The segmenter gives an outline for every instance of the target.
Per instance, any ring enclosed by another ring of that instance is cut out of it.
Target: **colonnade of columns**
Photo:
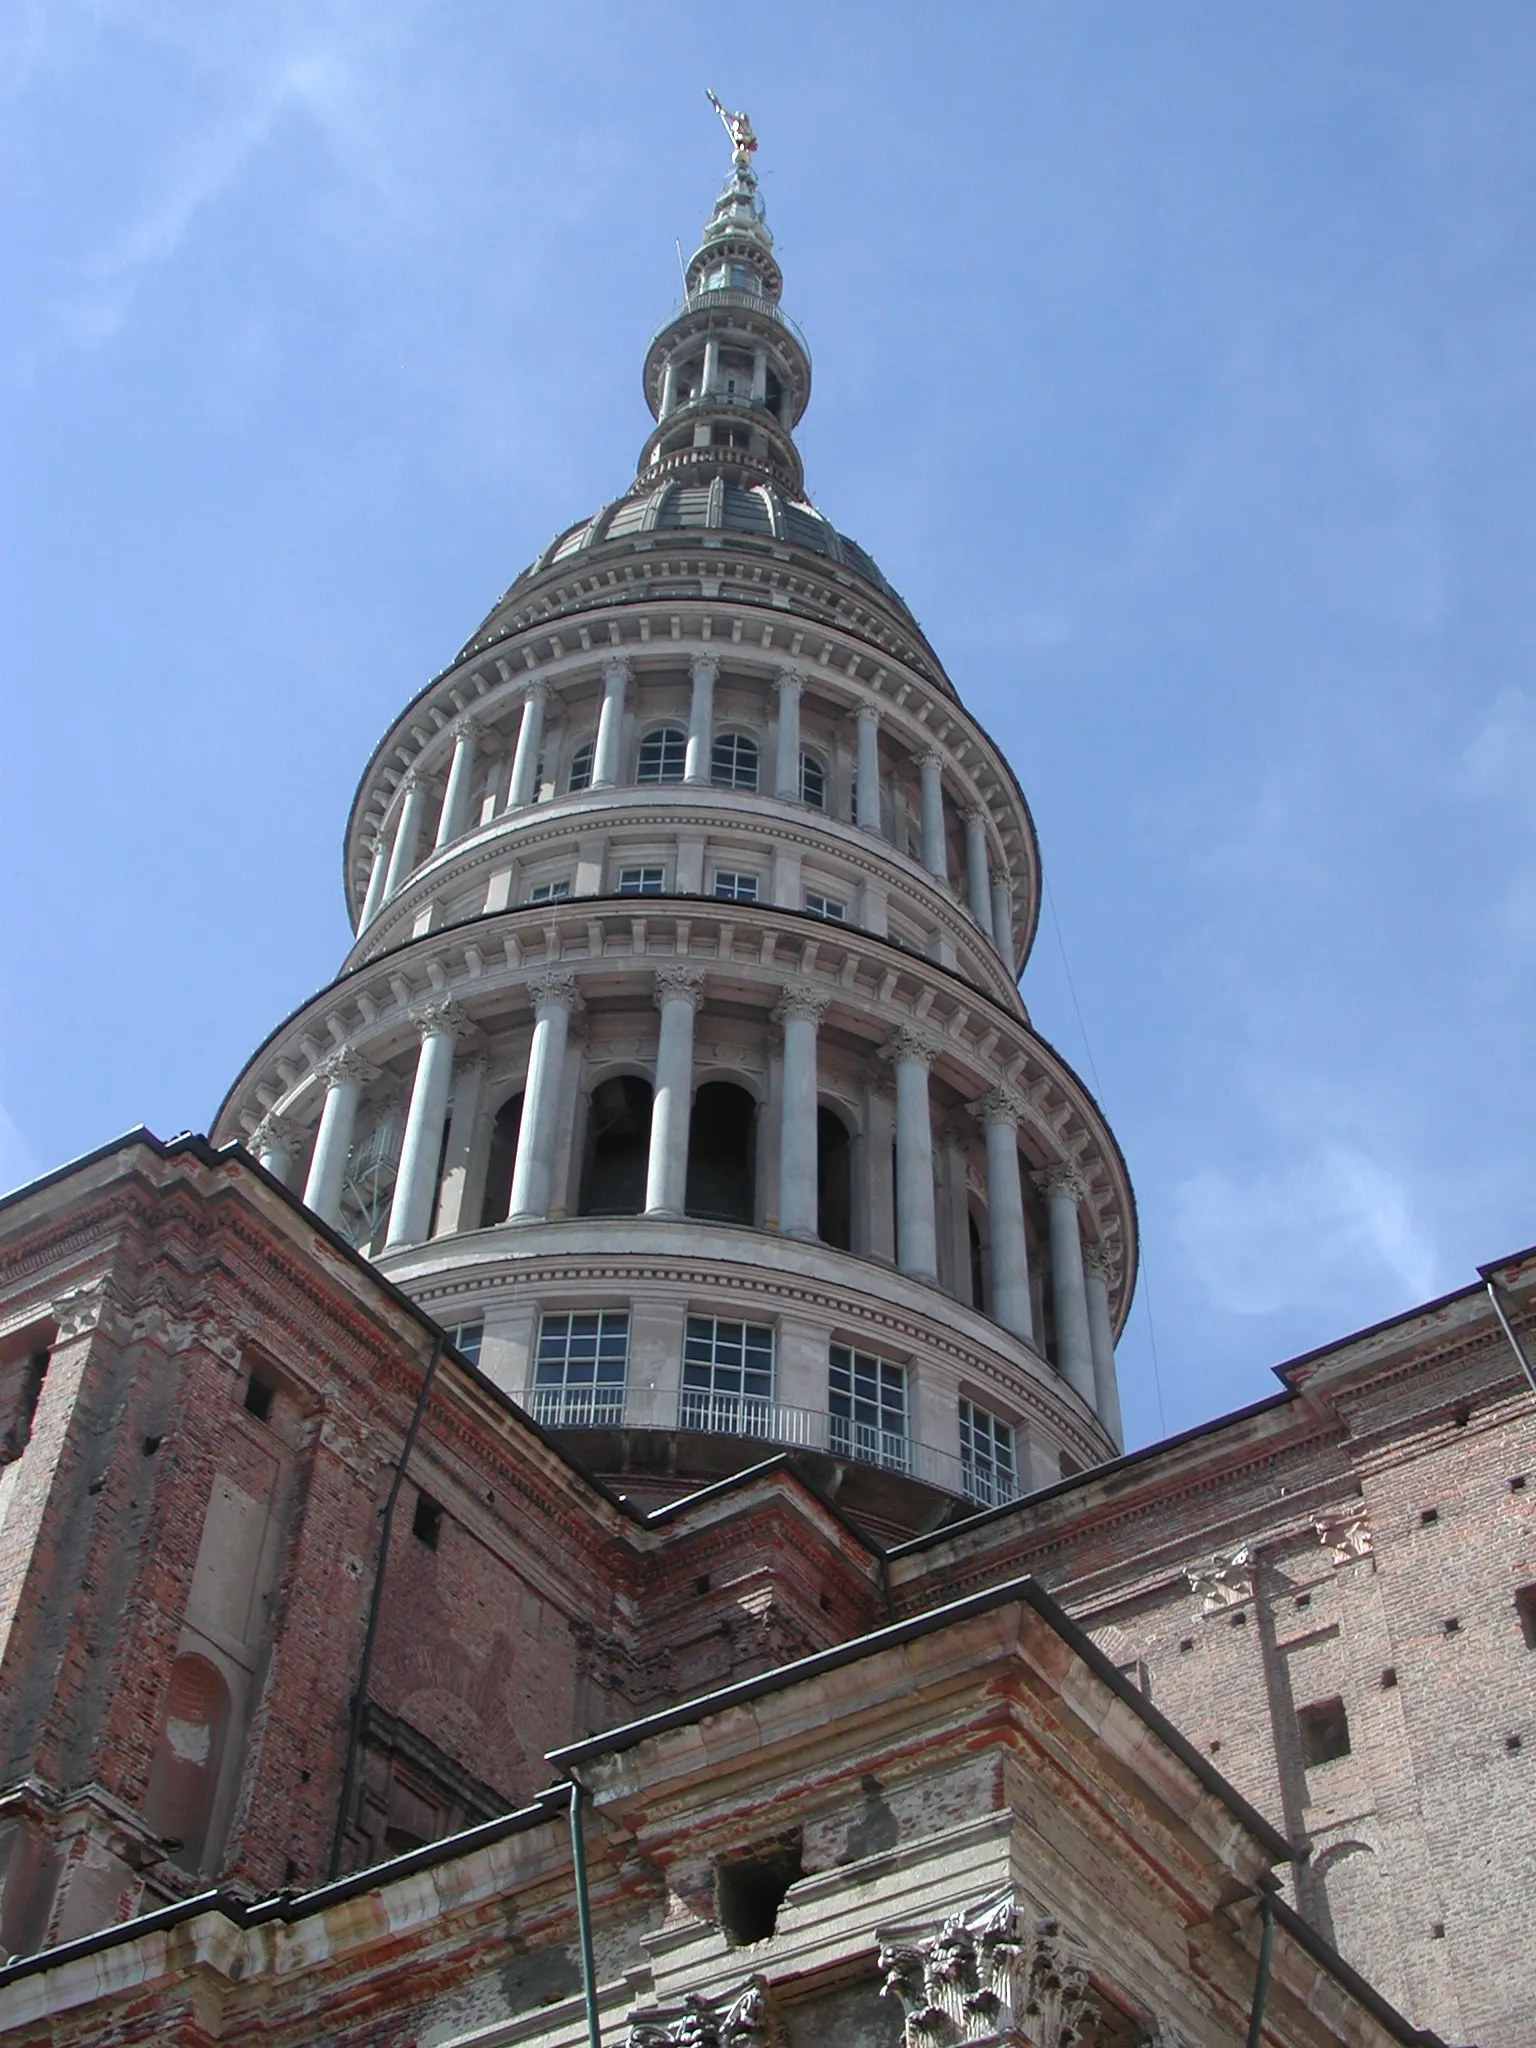
[[[1061,1375],[1121,1443],[1109,1294],[1115,1271],[1105,1246],[1084,1246],[1080,1218],[1087,1187],[1072,1164],[1058,1162],[1033,1175],[1048,1215],[1056,1364]],[[910,1278],[935,1285],[939,1266],[930,1071],[939,1042],[916,1026],[902,1025],[879,1052],[894,1077],[895,1263]],[[568,1044],[584,1003],[574,974],[550,971],[530,981],[534,1022],[508,1206],[508,1221],[541,1221],[550,1214]],[[385,1238],[386,1250],[429,1237],[457,1046],[479,1035],[450,998],[431,1001],[412,1014],[421,1039]],[[644,1214],[661,1220],[685,1215],[694,1069],[695,1018],[705,993],[702,971],[669,965],[655,973],[654,997],[660,1018],[645,1189]],[[771,1016],[782,1030],[782,1077],[779,1095],[777,1226],[783,1235],[814,1241],[818,1234],[819,1031],[830,998],[812,987],[785,988]],[[1000,1084],[969,1106],[984,1129],[994,1320],[1025,1341],[1036,1345],[1019,1142],[1024,1100]],[[326,1223],[340,1223],[343,1180],[361,1096],[376,1071],[353,1050],[340,1050],[321,1065],[325,1091],[304,1200]],[[297,1149],[292,1124],[268,1117],[250,1142],[265,1166],[284,1178]]]
[[[359,928],[367,926],[418,866],[429,791],[426,776],[412,768],[403,779],[392,835],[385,827],[374,844]],[[974,804],[963,812],[965,843],[965,902],[974,921],[1012,963],[1013,902],[1005,864],[994,869],[989,858],[986,809]],[[612,788],[619,781],[625,712],[632,671],[628,657],[615,654],[605,662],[590,786]],[[454,745],[433,848],[439,850],[465,831],[481,728],[467,712],[453,723]],[[802,673],[788,665],[775,678],[778,718],[772,789],[781,800],[798,801],[800,792]],[[721,664],[714,654],[693,656],[684,783],[708,784],[711,773],[715,687]],[[523,809],[537,799],[536,770],[542,749],[549,685],[533,681],[525,690],[506,797],[505,809]],[[947,888],[949,879],[942,754],[932,747],[919,757],[922,866]],[[855,823],[862,830],[881,835],[880,708],[867,702],[858,706]]]

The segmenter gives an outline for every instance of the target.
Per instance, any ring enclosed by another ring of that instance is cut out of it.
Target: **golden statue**
[[[713,91],[706,89],[708,99],[718,114],[732,142],[732,160],[737,169],[745,170],[749,167],[751,154],[757,150],[758,143],[749,118],[744,111],[729,112]]]

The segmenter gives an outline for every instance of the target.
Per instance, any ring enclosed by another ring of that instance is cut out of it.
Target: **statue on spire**
[[[731,140],[733,165],[739,170],[749,169],[751,154],[757,150],[758,143],[749,118],[744,111],[729,112],[714,92],[706,88],[707,97],[719,116]]]

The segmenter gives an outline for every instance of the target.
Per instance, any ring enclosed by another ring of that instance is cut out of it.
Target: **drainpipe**
[[[1529,1385],[1536,1393],[1536,1375],[1523,1345],[1517,1336],[1503,1302],[1502,1292],[1497,1282],[1491,1277],[1486,1277],[1486,1288],[1497,1319]]]
[[[439,1332],[397,1462],[384,1510],[378,1560],[371,1596],[359,1674],[352,1701],[346,1757],[328,1868],[328,1880],[333,1881],[338,1877],[346,1824],[355,1784],[356,1767],[396,1505],[400,1489],[425,1411],[446,1340]]]
[[[569,1812],[582,1970],[589,2048],[602,2048],[599,2019],[582,1817],[583,1788],[573,1775],[569,1787]]]
[[[1274,1933],[1273,1903],[1269,1892],[1260,1894],[1261,1936],[1255,1986],[1247,2036],[1247,2048],[1260,2048],[1269,1982]]]

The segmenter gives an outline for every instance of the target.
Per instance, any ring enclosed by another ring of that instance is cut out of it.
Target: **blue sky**
[[[386,719],[446,660],[547,537],[623,488],[644,435],[638,365],[725,168],[705,85],[752,112],[789,308],[811,337],[817,388],[801,437],[812,494],[904,591],[971,706],[1012,755],[1035,811],[1053,901],[1023,985],[1037,1023],[1098,1087],[1138,1186],[1147,1280],[1121,1351],[1130,1434],[1141,1441],[1268,1392],[1275,1361],[1473,1278],[1474,1263],[1536,1239],[1528,1021],[1536,998],[1536,9],[1431,5],[782,5],[747,16],[699,6],[13,0],[0,23],[2,517],[0,663],[9,738],[0,1051],[0,1180],[42,1171],[133,1123],[202,1129],[250,1048],[342,955],[339,836],[356,777]]]

